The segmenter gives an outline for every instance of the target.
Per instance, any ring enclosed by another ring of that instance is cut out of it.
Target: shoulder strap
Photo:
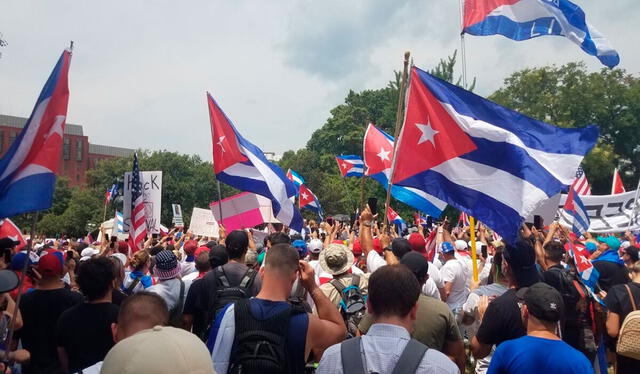
[[[180,291],[179,298],[177,304],[181,309],[184,305],[185,288],[185,284],[183,280],[182,279],[178,279],[180,282]]]
[[[574,279],[573,282],[573,284],[576,289],[580,295],[580,297],[584,299],[586,296],[583,289],[577,280]]]
[[[627,285],[629,284],[626,284],[624,285],[627,291],[630,298],[630,301],[632,305],[633,311],[637,310],[634,298],[632,294],[629,286]]]
[[[354,286],[359,287],[360,281],[360,276],[356,274],[353,274],[352,276],[352,280],[351,285]]]
[[[424,355],[428,349],[427,346],[414,339],[410,339],[403,351],[391,374],[415,373],[419,366],[422,361]]]
[[[135,288],[138,284],[139,283],[141,278],[135,278],[128,288],[124,291],[127,295],[130,295]]]
[[[252,284],[257,272],[253,269],[249,268],[245,273],[239,285],[239,286],[243,288],[247,288]]]
[[[332,279],[330,282],[330,284],[334,286],[340,294],[341,296],[343,292],[343,291],[345,288],[345,287],[340,281],[336,279]]]
[[[360,337],[356,337],[343,341],[340,345],[341,359],[342,363],[343,373],[356,374],[365,374],[365,369],[362,361],[360,349]]]
[[[227,288],[230,287],[229,282],[223,269],[222,266],[218,266],[215,270],[215,274],[217,279],[217,283],[223,287]]]

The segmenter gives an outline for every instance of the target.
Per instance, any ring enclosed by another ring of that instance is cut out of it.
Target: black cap
[[[19,279],[17,275],[14,271],[10,270],[0,270],[0,293],[8,292],[18,287]]]
[[[8,237],[5,237],[0,239],[0,249],[10,249],[21,243],[18,241],[16,241]]]
[[[518,288],[531,286],[541,280],[540,274],[535,265],[536,261],[535,251],[530,242],[524,241],[519,241],[514,245],[507,244],[504,249],[503,253],[503,257],[510,267],[518,283]]]
[[[517,292],[517,296],[522,300],[527,307],[530,314],[540,320],[548,322],[557,322],[563,314],[564,308],[563,300],[559,292],[551,286],[543,282],[539,282],[529,287],[522,288]]]
[[[217,245],[209,251],[209,261],[211,265],[212,269],[216,267],[224,265],[228,262],[228,255],[226,249],[224,245]]]
[[[424,278],[428,273],[428,268],[429,264],[425,257],[421,254],[412,250],[411,252],[407,253],[400,259],[400,263],[404,265],[409,268],[414,275],[420,280]]]

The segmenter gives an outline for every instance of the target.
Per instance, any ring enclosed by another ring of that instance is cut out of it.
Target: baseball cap
[[[564,308],[563,300],[559,292],[551,286],[543,282],[538,282],[529,287],[521,288],[516,294],[527,306],[530,314],[539,319],[548,322],[557,322],[563,314]]]
[[[610,249],[614,250],[618,250],[621,244],[620,240],[614,236],[602,237],[604,236],[598,236],[596,241],[604,243],[608,245]]]
[[[310,240],[309,244],[307,245],[308,249],[311,253],[316,254],[320,253],[323,247],[323,241],[319,239],[315,238]]]
[[[400,259],[400,263],[408,267],[416,276],[419,280],[424,278],[428,273],[428,262],[424,256],[416,251],[411,252],[407,253]]]
[[[293,241],[292,246],[297,250],[300,257],[302,257],[306,256],[307,250],[307,245],[305,241],[300,239],[298,239]]]
[[[457,240],[454,242],[454,246],[456,250],[460,251],[467,250],[468,248],[468,243],[463,240]]]
[[[410,233],[408,240],[412,250],[418,252],[423,253],[427,252],[425,247],[426,243],[424,238],[418,233],[412,233],[411,235]]]
[[[37,267],[38,272],[42,274],[42,275],[61,276],[63,275],[64,262],[64,258],[61,252],[53,250],[47,252],[39,259]]]
[[[5,270],[0,270],[0,293],[8,292],[18,287],[19,282],[19,278],[17,274],[13,271],[4,269]]]
[[[585,242],[585,247],[589,253],[592,253],[596,251],[597,247],[597,242],[591,241],[593,240],[589,240]]]
[[[11,260],[10,269],[16,271],[20,271],[24,270],[25,262],[28,258],[29,265],[37,264],[38,260],[38,256],[34,252],[30,252],[31,256],[27,257],[26,252],[20,252],[15,254]]]
[[[383,252],[383,250],[381,242],[379,238],[374,238],[373,241],[373,246],[374,250],[380,254],[384,253]]]
[[[198,247],[198,242],[195,240],[189,240],[184,244],[183,248],[184,252],[188,255],[193,255],[195,251]]]
[[[503,257],[510,267],[518,283],[518,287],[527,287],[539,282],[540,280],[540,276],[535,266],[536,258],[534,247],[529,242],[521,241],[517,241],[515,245],[507,244],[504,249]]]
[[[16,241],[8,237],[5,237],[0,239],[0,249],[7,249],[12,248],[21,243],[18,241]]]
[[[124,374],[157,373],[167,372],[167,368],[171,368],[171,372],[208,374],[214,372],[211,356],[205,344],[195,335],[182,329],[171,327],[156,326],[150,329],[144,330],[122,340],[112,347],[104,359],[101,370],[101,374]]]
[[[209,251],[209,261],[212,268],[226,264],[228,261],[228,255],[226,249],[224,245],[217,245]]]
[[[209,253],[210,249],[208,246],[204,245],[197,248],[194,253],[194,257],[197,258],[198,258],[200,254],[204,252]]]
[[[451,253],[455,251],[455,250],[452,243],[447,241],[446,241],[441,244],[441,249],[443,253]]]
[[[358,257],[362,255],[362,249],[360,240],[357,238],[355,238],[353,243],[352,252],[355,255],[353,256],[358,256]]]

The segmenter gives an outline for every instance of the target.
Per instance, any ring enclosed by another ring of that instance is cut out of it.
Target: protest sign
[[[219,237],[219,228],[218,224],[211,211],[207,209],[198,208],[194,207],[192,213],[189,229],[193,234],[211,237]]]
[[[636,191],[626,192],[626,193],[611,195],[596,195],[580,196],[590,220],[589,232],[598,233],[608,233],[623,232],[627,230],[627,226],[631,231],[640,229],[640,221],[638,216],[640,215],[640,208],[637,206],[633,214]],[[560,216],[560,223],[567,226],[571,226],[572,222],[570,216],[561,211]],[[563,194],[559,204],[558,209],[562,208],[567,196]],[[630,220],[632,224],[629,226]]]
[[[184,225],[181,207],[179,204],[172,204],[173,217],[172,222],[176,227],[183,227]]]
[[[161,210],[162,178],[162,171],[142,171],[140,174],[147,227],[148,232],[155,234],[159,233]],[[124,221],[123,230],[128,233],[131,222],[130,216],[131,214],[131,185],[132,177],[131,172],[124,173],[123,214]]]
[[[267,198],[253,193],[246,192],[221,200],[221,207],[219,202],[211,202],[210,208],[217,221],[222,223],[228,232],[237,229],[251,228],[255,226],[266,222],[279,223],[273,214],[271,201]],[[222,218],[220,215],[220,210],[222,210]]]

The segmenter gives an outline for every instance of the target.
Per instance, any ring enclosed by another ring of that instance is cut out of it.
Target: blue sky
[[[23,116],[29,115],[39,92],[61,51],[74,39],[75,46],[70,75],[71,96],[67,121],[82,125],[93,143],[194,153],[211,160],[211,145],[205,92],[210,91],[244,136],[264,150],[279,153],[304,146],[313,131],[324,124],[331,108],[341,103],[349,90],[382,88],[401,67],[403,51],[410,50],[417,66],[427,69],[459,47],[459,2],[455,0],[386,0],[194,1],[116,1],[102,2],[5,0],[0,15],[0,31],[9,45],[0,49],[0,113]],[[577,45],[561,37],[545,37],[518,43],[499,37],[467,37],[468,76],[478,78],[476,93],[489,95],[513,72],[526,67],[583,60],[592,72],[601,68],[598,60],[582,52]],[[636,37],[640,30],[640,3],[632,0],[600,1],[575,0],[587,13],[587,20],[609,39],[621,56],[621,67],[634,74],[640,73],[640,57]]]

